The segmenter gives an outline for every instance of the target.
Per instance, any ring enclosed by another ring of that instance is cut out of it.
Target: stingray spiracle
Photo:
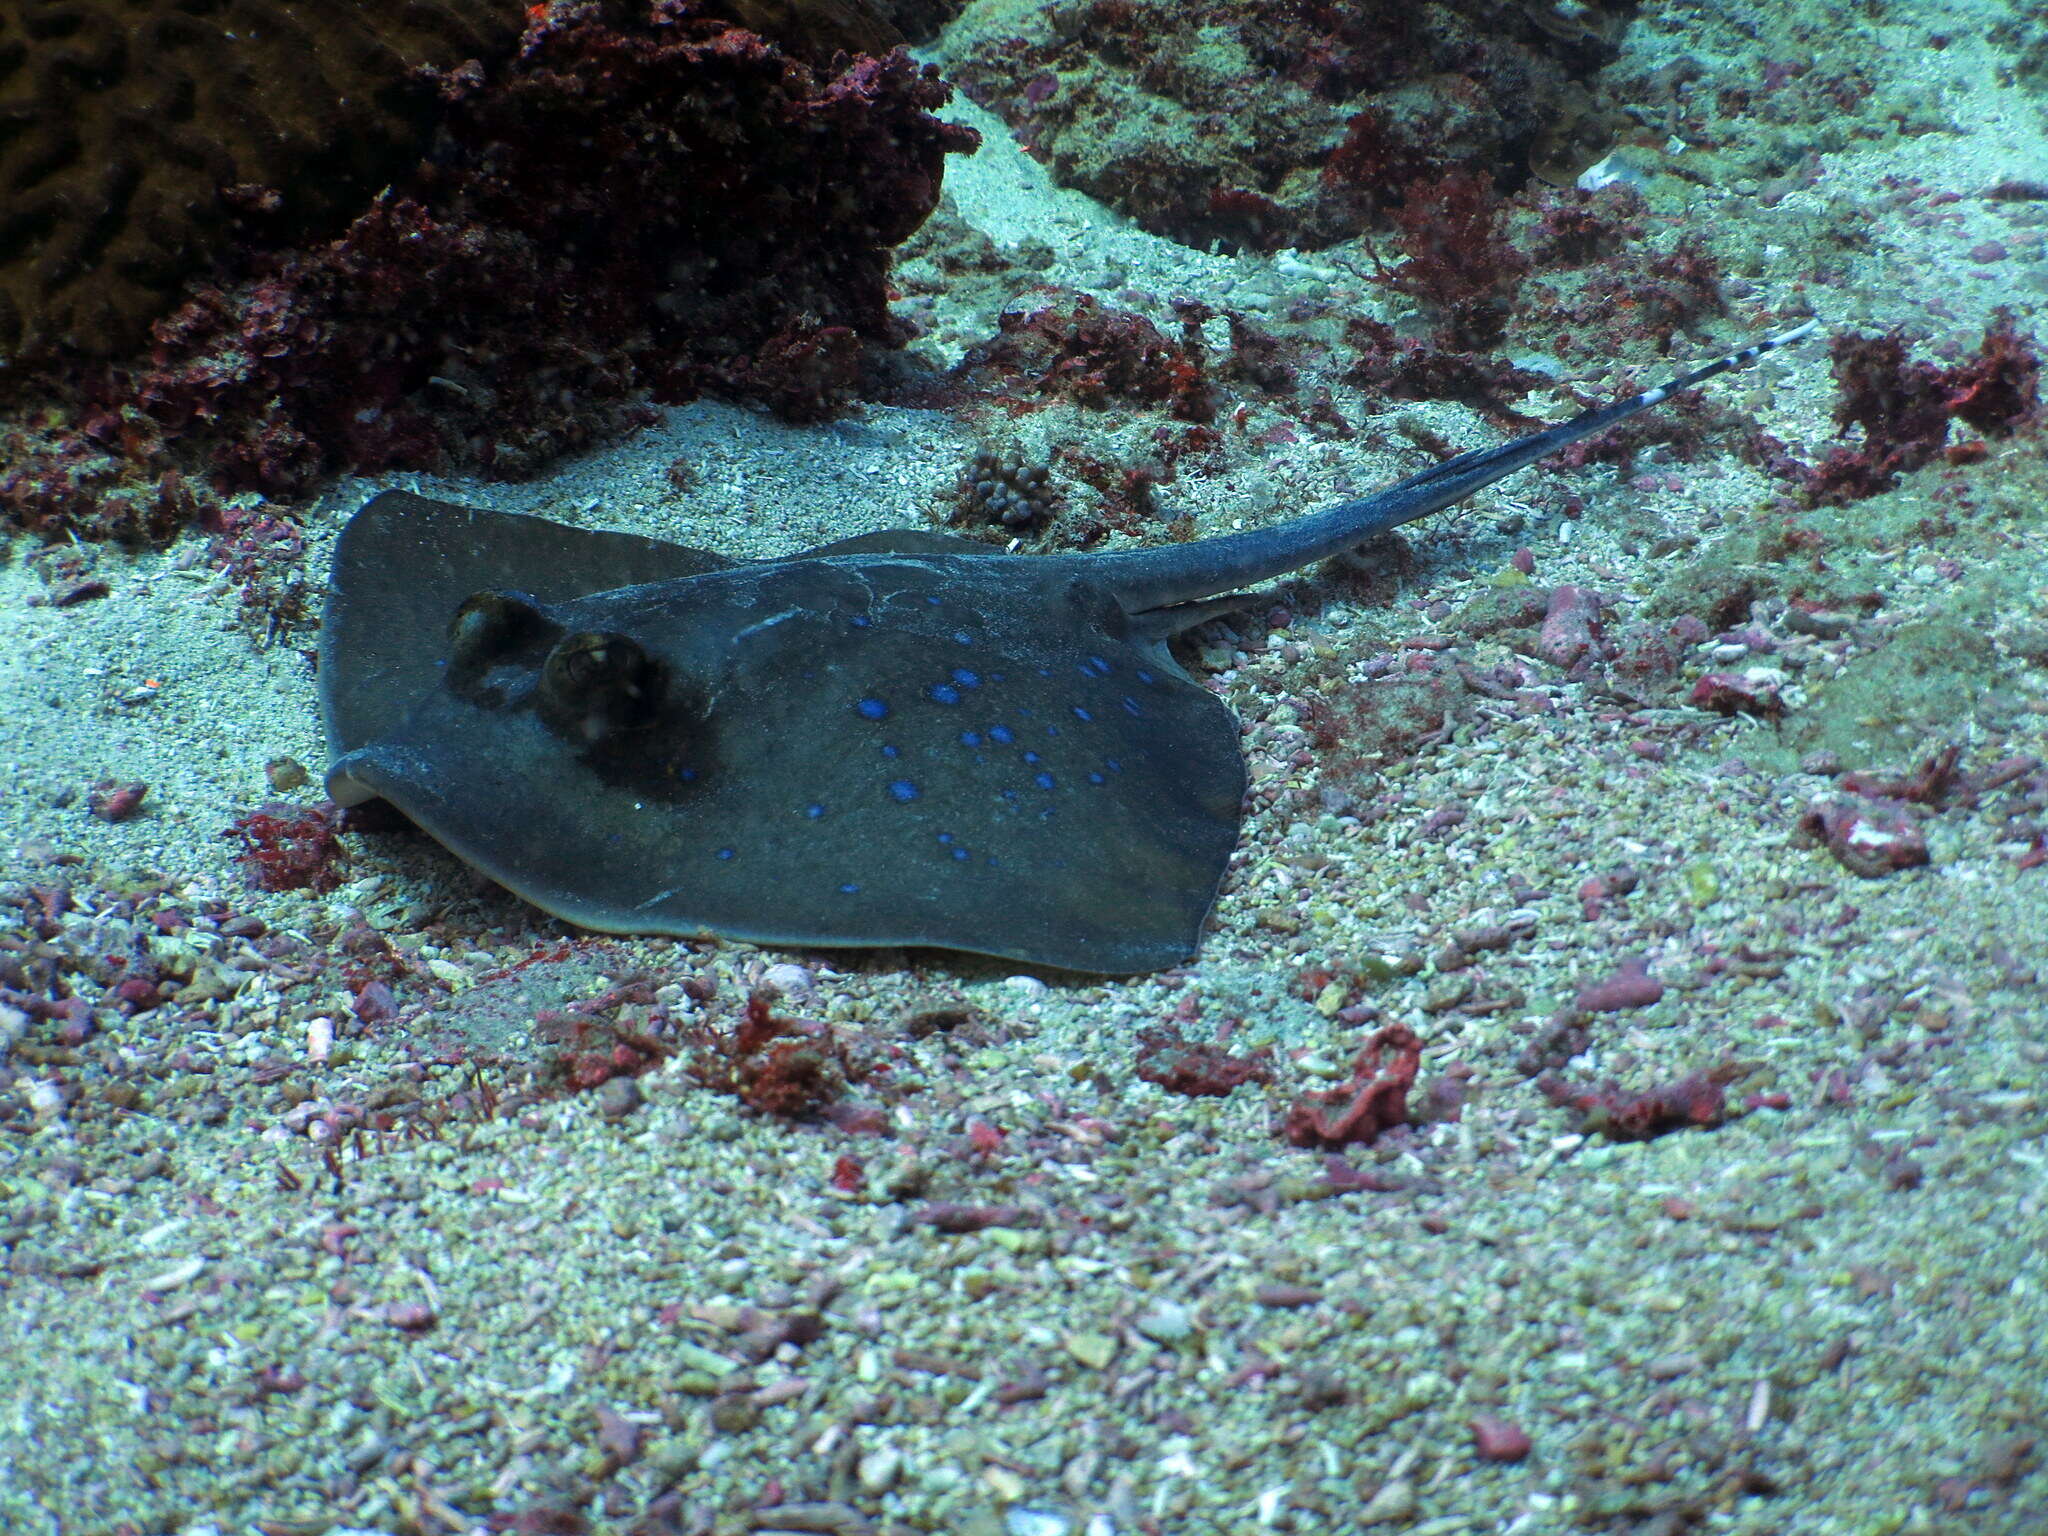
[[[619,633],[592,631],[567,635],[551,649],[542,667],[536,699],[543,719],[561,735],[592,744],[647,723],[658,707],[660,696],[659,666],[637,641]]]

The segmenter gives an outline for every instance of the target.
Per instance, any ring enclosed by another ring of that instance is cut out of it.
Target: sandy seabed
[[[1540,586],[1579,585],[1664,619],[1755,574],[1754,520],[1783,487],[1732,458],[1529,472],[1409,538],[1397,570],[1304,575],[1186,651],[1247,724],[1252,810],[1200,956],[1171,973],[1109,983],[930,953],[803,953],[583,936],[493,889],[423,838],[351,834],[345,884],[321,895],[253,890],[224,829],[274,795],[268,765],[326,761],[304,636],[264,645],[197,546],[90,556],[104,599],[54,607],[23,543],[0,566],[0,875],[32,954],[61,968],[140,942],[182,986],[175,1002],[80,1029],[1,1010],[0,1528],[10,1532],[938,1531],[1039,1536],[1272,1531],[1934,1533],[2048,1530],[2046,867],[2032,858],[2048,792],[2048,481],[2037,427],[1852,506],[1803,514],[1842,583],[1882,598],[1844,623],[1796,625],[1763,579],[1746,642],[1703,642],[1687,670],[1773,668],[1784,717],[1722,716],[1543,668],[1387,762],[1337,771],[1294,703],[1308,683],[1367,691],[1441,651],[1482,670],[1522,654],[1474,620],[1527,548]],[[1816,135],[1811,179],[1773,198],[1678,167],[1649,186],[1654,212],[1700,234],[1744,295],[1695,356],[1811,310],[1830,332],[1904,328],[1939,358],[1969,355],[1998,305],[2044,336],[2046,205],[1980,195],[2048,164],[2048,97],[2015,78],[2010,6],[1865,6],[1796,44],[1916,112],[1912,133]],[[763,556],[887,526],[924,527],[981,437],[951,415],[883,408],[815,429],[703,402],[627,442],[516,486],[404,477],[339,485],[306,515],[313,580],[346,514],[386,485]],[[1055,281],[1131,308],[1147,293],[1273,318],[1309,294],[1398,320],[1401,302],[1333,256],[1204,255],[1153,237],[1046,179],[990,116],[960,104],[988,144],[952,168],[932,239],[1042,248],[1011,289],[930,301],[922,347],[946,364],[1030,283]],[[1416,470],[1422,431],[1474,446],[1498,430],[1462,406],[1389,404],[1353,392],[1338,404],[1372,428],[1344,444],[1231,431],[1222,472],[1180,476],[1160,497],[1206,535],[1287,515]],[[831,1072],[865,1073],[836,1112],[789,1120],[706,1083],[691,1031],[725,1031],[764,986]],[[1953,744],[1957,777],[1907,809],[1929,864],[1863,878],[1797,831],[1836,767],[1905,774]],[[1367,1037],[1397,1023],[1423,1041],[1413,1125],[1331,1155],[1288,1147],[1275,1122],[1303,1092],[1343,1086]],[[1823,342],[1708,386],[1811,459],[1834,440]],[[1647,4],[1626,48],[1737,76],[1794,45],[1776,14],[1747,35],[1715,10]],[[1538,1087],[1541,1074],[1631,1093],[1713,1077],[1721,1123],[1626,1142]],[[1269,1057],[1270,1081],[1190,1099],[1137,1076],[1139,1031],[1168,1025]],[[1150,426],[1058,406],[1016,425],[1020,443],[1142,441]],[[88,812],[93,784],[146,781],[143,813],[111,823]],[[575,1092],[608,1051],[648,1071]]]

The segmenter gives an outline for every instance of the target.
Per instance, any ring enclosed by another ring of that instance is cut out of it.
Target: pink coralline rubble
[[[1931,862],[1926,841],[1910,809],[1899,801],[1867,797],[1853,798],[1825,796],[1814,799],[1799,820],[1801,833],[1826,847],[1840,865],[1861,877],[1873,879],[1907,868],[1923,866]]]
[[[1584,1133],[1602,1135],[1614,1140],[1647,1140],[1684,1127],[1711,1128],[1720,1125],[1726,1117],[1726,1094],[1713,1072],[1697,1071],[1640,1092],[1629,1092],[1612,1083],[1596,1088],[1581,1088],[1549,1075],[1539,1078],[1537,1086],[1551,1102],[1577,1111]]]
[[[1375,1032],[1355,1056],[1351,1081],[1337,1088],[1304,1094],[1285,1112],[1280,1130],[1285,1141],[1298,1147],[1327,1149],[1374,1141],[1384,1131],[1409,1122],[1407,1098],[1420,1068],[1422,1041],[1404,1025],[1390,1025]]]
[[[1615,975],[1603,981],[1582,988],[1576,998],[1576,1007],[1589,1012],[1612,1012],[1652,1006],[1662,998],[1663,984],[1648,975],[1647,962],[1639,956],[1623,961]]]

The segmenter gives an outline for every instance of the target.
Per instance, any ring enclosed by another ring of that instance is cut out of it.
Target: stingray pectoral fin
[[[789,750],[786,732],[762,747],[762,758],[735,764],[728,790],[713,790],[700,806],[601,782],[564,754],[559,740],[530,718],[479,723],[455,699],[429,698],[397,731],[337,760],[328,780],[336,799],[383,798],[459,858],[534,906],[577,926],[601,932],[709,936],[766,944],[862,948],[932,946],[1099,974],[1133,974],[1176,964],[1193,954],[1232,844],[1241,771],[1229,755],[1192,771],[1209,789],[1192,795],[1177,787],[1183,771],[1115,803],[1110,823],[1081,817],[1072,840],[1035,818],[1019,828],[973,827],[971,805],[959,805],[963,861],[930,831],[911,828],[905,808],[883,793],[868,810],[773,817],[757,797]],[[1135,759],[1124,772],[1144,776]]]
[[[403,731],[337,759],[326,778],[327,793],[341,806],[382,798],[454,855],[512,893],[557,918],[594,931],[624,933],[664,932],[693,935],[713,931],[708,924],[679,922],[666,927],[632,919],[599,897],[601,860],[576,858],[577,843],[589,830],[575,814],[556,803],[511,752],[500,773],[440,741],[429,746],[426,734]]]

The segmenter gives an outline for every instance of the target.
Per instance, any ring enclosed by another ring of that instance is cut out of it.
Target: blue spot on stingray
[[[1098,656],[1092,656],[1088,658],[1090,666],[1102,675],[1107,676],[1112,670],[1110,663]]]
[[[1085,722],[1092,721],[1092,715],[1087,709],[1077,706],[1073,707],[1073,714],[1079,719]]]
[[[1001,791],[1001,797],[1007,802],[1014,804],[1018,801],[1018,792],[1013,789],[1005,789]]]
[[[955,848],[952,852],[952,856],[955,860],[964,861],[970,857],[969,851],[964,848]]]
[[[1120,761],[1115,759],[1106,759],[1105,766],[1112,772],[1120,773],[1123,771]]]
[[[963,631],[955,631],[952,637],[955,642],[962,645],[970,645],[974,642],[971,635]]]
[[[698,776],[698,771],[692,768],[686,768],[681,770],[679,776],[682,781],[687,783],[695,780]]]
[[[1050,668],[1041,667],[1036,670],[1038,676],[1049,679],[1052,675]]]
[[[721,847],[716,852],[716,857],[723,861],[731,861],[735,856],[735,849],[728,847]]]
[[[1050,790],[1055,787],[1055,778],[1050,772],[1041,772],[1034,777],[1034,783],[1041,789]]]
[[[971,748],[979,747],[983,741],[980,733],[969,731],[960,733],[960,740],[962,744]]]
[[[950,844],[955,840],[954,835],[950,832],[941,832],[937,834],[937,840],[942,844]]]
[[[1131,716],[1141,716],[1143,712],[1137,701],[1129,696],[1125,696],[1122,700],[1123,707]]]
[[[915,784],[907,780],[895,780],[887,786],[889,795],[898,802],[906,803],[918,799],[919,791]]]
[[[1136,673],[1137,680],[1144,684],[1151,684],[1155,681],[1154,677],[1150,672],[1140,668]]]
[[[1046,726],[1046,735],[1050,738],[1056,738],[1059,734],[1058,728],[1053,726]]]
[[[988,733],[990,739],[998,744],[1005,745],[1011,744],[1015,737],[1007,726],[998,725],[991,728]]]
[[[888,744],[881,747],[881,752],[884,757],[892,760],[900,757],[900,748],[892,744]]]
[[[1041,760],[1040,755],[1035,752],[1027,751],[1022,754],[1023,761],[1028,764],[1036,764]]]
[[[980,677],[970,670],[963,668],[956,668],[951,672],[952,681],[962,687],[972,688],[980,685]]]
[[[854,627],[869,627],[872,622],[870,618],[864,615],[853,615],[850,620],[850,624]]]
[[[943,600],[937,595],[928,595],[926,599],[927,604],[933,606],[940,606]]]
[[[958,689],[948,684],[940,684],[932,687],[928,692],[933,701],[945,705],[958,705],[961,696]]]
[[[1091,771],[1088,775],[1088,779],[1090,783],[1100,785],[1106,782],[1103,773]]]
[[[840,892],[844,894],[853,894],[858,892],[860,888],[858,884],[854,883],[845,883],[839,886]]]
[[[857,712],[867,719],[877,721],[885,718],[889,713],[889,707],[886,702],[878,698],[869,697],[860,699],[856,706]]]
[[[805,813],[809,819],[819,819],[825,814],[825,807],[817,802],[807,806]]]

